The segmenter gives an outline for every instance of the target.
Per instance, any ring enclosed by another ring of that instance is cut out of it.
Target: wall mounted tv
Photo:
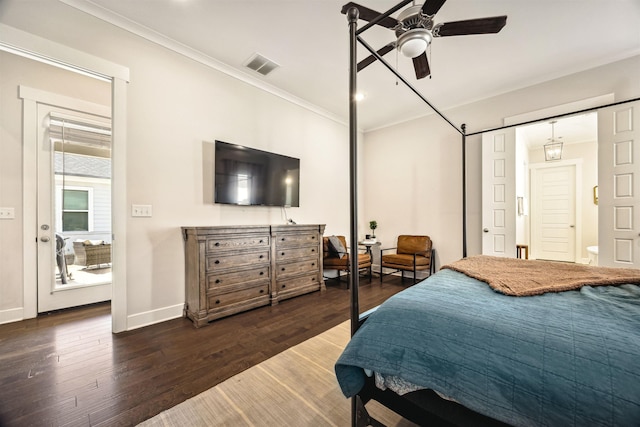
[[[299,207],[299,178],[300,160],[295,158],[216,140],[215,145],[214,203],[244,205],[273,206]]]

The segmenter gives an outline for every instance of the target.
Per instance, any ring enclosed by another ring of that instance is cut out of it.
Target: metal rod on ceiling
[[[434,106],[413,86],[396,70],[385,60],[369,45],[359,36],[357,36],[357,40],[379,61],[387,68],[415,94],[443,119],[460,134],[464,133],[459,129],[459,128]]]
[[[414,0],[403,0],[395,6],[370,21],[360,29],[356,31],[356,36],[364,32],[381,21],[400,9]]]
[[[526,121],[518,123],[491,128],[482,130],[467,134],[467,136],[473,136],[480,135],[487,132],[492,132],[506,129],[516,127],[537,123],[554,119],[561,118],[594,111],[599,109],[611,107],[632,102],[640,101],[640,97],[630,99],[602,105],[560,114]]]

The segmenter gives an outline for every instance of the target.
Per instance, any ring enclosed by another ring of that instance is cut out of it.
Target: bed
[[[588,281],[576,287],[560,288],[537,295],[517,297],[504,295],[484,283],[493,275],[470,276],[455,269],[447,268],[394,297],[371,313],[360,313],[358,297],[359,275],[350,276],[350,308],[352,340],[336,365],[336,375],[346,396],[352,397],[352,426],[380,425],[370,418],[364,405],[371,400],[377,401],[417,424],[480,426],[511,425],[639,425],[638,371],[633,364],[639,357],[638,282],[601,283],[594,287]],[[349,24],[349,79],[350,241],[358,241],[358,189],[357,60],[357,44],[361,45],[434,112],[460,134],[462,146],[462,223],[461,262],[467,259],[467,137],[636,101],[638,98],[565,114],[468,133],[465,124],[457,126],[429,102],[417,89],[361,37],[364,32],[411,2],[403,0],[375,18],[367,8],[348,2],[342,9]],[[363,9],[369,22],[358,30],[359,8]],[[593,338],[596,348],[582,348],[584,337]],[[356,270],[357,251],[351,248],[351,269]],[[420,355],[408,358],[413,365],[399,366],[405,355]],[[565,383],[554,387],[547,380],[565,378]],[[376,375],[383,388],[376,386]],[[548,270],[557,273],[556,266]],[[504,339],[493,342],[499,335]]]
[[[335,365],[336,375],[343,393],[348,397],[359,396],[363,403],[372,398],[385,401],[390,394],[401,395],[408,391],[404,399],[420,408],[427,406],[431,414],[409,413],[409,419],[421,424],[432,414],[442,425],[445,421],[455,425],[582,426],[633,426],[640,421],[640,302],[640,270],[630,270],[630,275],[615,281],[616,285],[583,286],[559,292],[552,291],[530,296],[514,296],[501,293],[485,283],[454,268],[444,268],[435,275],[392,297],[374,311],[354,335]],[[550,262],[504,259],[510,271],[514,263],[526,266],[540,264],[547,273]],[[493,257],[469,257],[481,263]],[[594,267],[578,266],[588,272],[599,271]],[[532,280],[535,288],[540,281]],[[639,284],[624,284],[626,280]]]

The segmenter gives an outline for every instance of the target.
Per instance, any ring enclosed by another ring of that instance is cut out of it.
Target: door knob
[[[46,242],[45,243],[50,241],[50,238],[48,236],[44,236],[40,238],[41,243],[42,242]]]
[[[484,228],[483,231],[483,232],[488,233],[489,231],[489,229],[488,228]]]

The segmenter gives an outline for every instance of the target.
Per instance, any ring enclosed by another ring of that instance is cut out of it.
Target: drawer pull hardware
[[[216,279],[215,283],[219,283],[222,281],[220,279]]]
[[[217,299],[215,303],[217,304],[221,303],[220,302],[219,298],[218,301]]]
[[[286,286],[287,285],[282,285],[282,288],[285,288]]]
[[[259,243],[263,243],[264,242],[261,238],[261,240],[259,240]]]
[[[312,247],[311,252],[315,252],[315,248],[313,248]]]
[[[260,254],[259,259],[261,259],[265,256],[261,255]]]
[[[213,263],[218,264],[220,263],[220,260],[217,260]]]
[[[216,242],[215,245],[216,247],[220,246],[220,242]]]
[[[285,271],[285,268],[283,267],[282,266],[281,271]]]
[[[262,288],[260,291],[261,294],[265,292],[264,291]]]
[[[315,266],[315,263],[310,264],[313,266]]]
[[[282,239],[281,237],[281,241],[285,241],[285,240],[284,236]]]
[[[285,252],[282,252],[281,255],[284,256],[285,254]]]
[[[264,276],[264,272],[262,271],[258,274],[262,276],[263,274]]]

